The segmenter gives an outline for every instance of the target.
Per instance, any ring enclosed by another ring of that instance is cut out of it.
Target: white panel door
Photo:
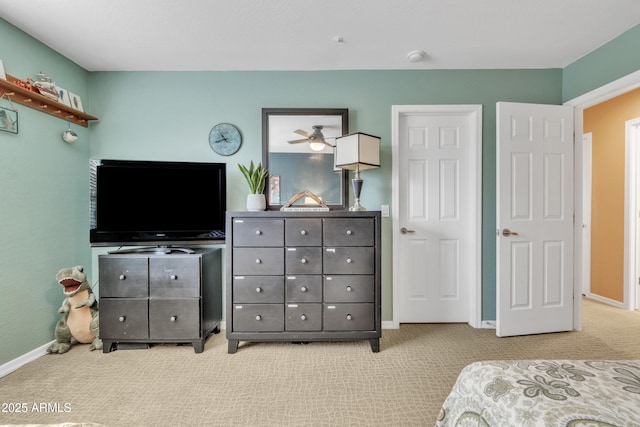
[[[573,330],[573,146],[573,107],[510,103],[497,104],[497,301],[496,315],[498,337]]]
[[[476,294],[472,289],[480,279],[477,274],[476,244],[479,240],[478,214],[475,204],[479,189],[476,162],[481,152],[476,136],[477,129],[467,114],[436,112],[429,113],[400,114],[398,121],[398,158],[397,177],[399,182],[398,235],[399,242],[397,260],[399,287],[399,322],[469,322],[471,314],[470,305]]]

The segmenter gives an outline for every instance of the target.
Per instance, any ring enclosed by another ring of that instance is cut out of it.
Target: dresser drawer
[[[324,277],[324,302],[330,303],[351,302],[374,302],[375,276],[371,275],[341,275],[333,276]]]
[[[323,255],[324,274],[375,274],[375,260],[373,247],[336,247],[334,248],[325,248]]]
[[[286,309],[285,330],[290,331],[318,331],[322,330],[322,304],[306,304],[287,304]]]
[[[189,298],[185,299],[149,299],[149,334],[151,339],[174,339],[179,336],[182,339],[196,339],[200,337],[200,299],[196,298]]]
[[[299,275],[297,276],[286,276],[286,301],[294,303],[315,302],[322,302],[322,275]]]
[[[374,246],[374,220],[370,218],[329,218],[323,220],[323,242],[324,246]]]
[[[100,297],[107,297],[142,298],[148,296],[148,262],[146,257],[120,257],[111,255],[107,256],[100,255],[99,258],[100,265],[99,272],[99,281]]]
[[[284,330],[284,304],[233,304],[233,332],[279,332]]]
[[[151,297],[172,297],[179,298],[200,296],[200,262],[198,258],[165,257],[149,258],[150,281],[149,292]]]
[[[286,246],[320,246],[322,243],[322,220],[318,218],[304,219],[292,219],[288,218],[285,222],[285,242]]]
[[[148,299],[118,298],[117,299],[100,297],[100,338],[109,339],[118,339],[124,341],[140,339],[148,339]]]
[[[285,272],[288,274],[322,274],[322,247],[300,247],[294,248],[288,247],[285,251]]]
[[[233,276],[233,303],[284,303],[284,276]]]
[[[275,219],[235,218],[233,222],[232,238],[234,247],[242,246],[263,247],[275,247],[284,245],[284,219]]]
[[[233,248],[233,275],[284,275],[284,248]]]
[[[374,330],[374,304],[370,303],[336,304],[325,304],[323,318],[324,330],[329,331],[367,330]]]

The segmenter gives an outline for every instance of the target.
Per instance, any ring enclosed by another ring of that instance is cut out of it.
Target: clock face
[[[228,156],[233,154],[239,150],[242,139],[240,132],[235,126],[227,123],[221,123],[214,126],[211,130],[209,136],[209,143],[213,151],[221,155]]]

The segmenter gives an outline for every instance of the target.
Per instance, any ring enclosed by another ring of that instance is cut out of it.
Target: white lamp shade
[[[362,133],[354,133],[336,138],[335,162],[335,166],[343,169],[354,170],[358,169],[362,170],[380,167],[380,138],[378,137]]]

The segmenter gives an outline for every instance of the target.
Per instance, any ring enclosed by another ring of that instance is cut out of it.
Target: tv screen
[[[226,204],[226,165],[221,163],[170,162],[156,161],[90,160],[91,202],[91,216],[90,241],[93,246],[153,245],[204,244],[224,240]]]

